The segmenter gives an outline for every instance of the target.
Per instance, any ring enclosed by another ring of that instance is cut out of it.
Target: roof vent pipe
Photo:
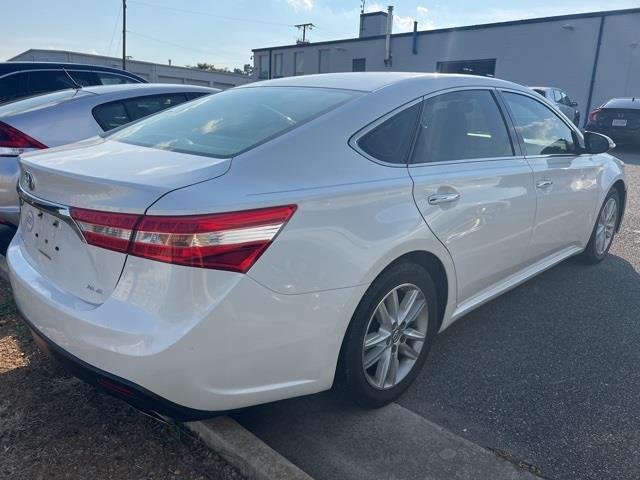
[[[412,39],[412,52],[414,55],[418,53],[417,44],[417,38],[418,22],[414,20]]]
[[[388,6],[387,25],[385,39],[385,52],[384,63],[386,67],[391,67],[391,53],[390,44],[393,22],[393,14],[394,6]]]

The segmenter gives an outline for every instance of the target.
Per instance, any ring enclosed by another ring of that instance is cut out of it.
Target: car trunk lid
[[[173,190],[223,175],[230,166],[230,159],[217,159],[100,140],[69,147],[56,148],[37,155],[28,155],[20,159],[21,174],[19,185],[22,195],[20,229],[23,250],[31,266],[59,288],[74,295],[84,302],[96,305],[106,300],[115,287],[128,254],[87,244],[77,221],[70,218],[74,208],[114,213],[126,213],[142,215],[158,198]]]

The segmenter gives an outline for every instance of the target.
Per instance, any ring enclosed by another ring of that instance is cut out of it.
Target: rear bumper
[[[157,414],[173,418],[180,421],[192,421],[211,417],[225,412],[207,411],[193,409],[174,403],[138,385],[89,364],[67,352],[45,336],[22,314],[22,318],[30,330],[33,338],[40,350],[47,354],[77,378],[97,387],[102,388],[112,395],[125,401],[135,407],[152,415]]]
[[[586,130],[591,131],[605,135],[618,142],[640,141],[640,129],[611,128],[598,127],[591,125],[587,125]]]
[[[74,373],[94,384],[105,380],[123,388],[119,396],[130,390],[133,394],[124,399],[144,410],[151,410],[179,418],[197,418],[215,413],[321,391],[331,387],[342,340],[350,319],[367,286],[362,286],[296,295],[277,294],[245,275],[228,272],[177,266],[134,257],[128,258],[116,287],[105,302],[97,305],[87,303],[59,288],[32,266],[22,248],[22,236],[19,229],[7,252],[10,278],[17,305],[35,333]]]

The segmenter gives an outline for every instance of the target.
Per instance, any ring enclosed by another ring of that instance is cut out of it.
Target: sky
[[[312,42],[354,37],[358,35],[361,0],[180,0],[127,0],[127,53],[135,59],[164,63],[171,59],[174,65],[192,65],[198,62],[205,62],[226,68],[240,67],[251,62],[251,49],[295,43],[298,33],[295,24],[311,22],[316,26],[308,35]],[[106,55],[121,56],[122,0],[0,0],[3,15],[0,33],[0,62],[31,48],[59,49]],[[378,1],[366,0],[365,11],[385,10],[388,3],[395,6],[394,33],[412,30],[414,20],[419,21],[419,30],[469,25],[595,11],[640,7],[640,0],[420,0],[398,0]]]

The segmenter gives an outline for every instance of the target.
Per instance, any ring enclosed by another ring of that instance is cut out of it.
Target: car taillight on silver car
[[[233,271],[243,273],[247,272],[269,245],[296,210],[295,204],[252,210],[206,215],[184,216],[145,216],[72,208],[70,213],[82,232],[88,244],[153,260],[181,265]]]

